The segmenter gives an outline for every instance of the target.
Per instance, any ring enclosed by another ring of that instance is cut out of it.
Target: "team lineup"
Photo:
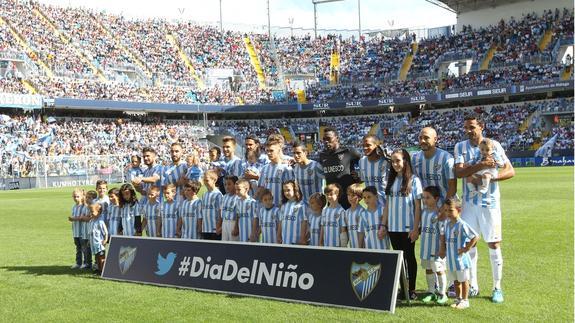
[[[369,135],[363,138],[363,154],[340,144],[337,130],[327,127],[322,138],[324,146],[317,161],[309,159],[306,144],[293,143],[293,157],[283,155],[285,140],[281,135],[272,133],[262,145],[256,136],[246,136],[244,143],[246,151],[244,158],[236,156],[236,138],[224,136],[222,148],[211,148],[209,169],[201,169],[197,155],[192,153],[183,161],[184,149],[179,142],[172,143],[170,149],[171,165],[158,165],[156,150],[150,147],[143,148],[141,156],[132,156],[128,174],[129,182],[111,190],[105,180],[98,180],[95,191],[73,190],[74,204],[70,218],[76,252],[75,268],[94,268],[97,272],[104,267],[106,246],[111,235],[196,239],[376,249],[403,250],[408,286],[402,286],[412,300],[419,298],[425,303],[447,304],[448,300],[448,286],[453,285],[455,299],[450,306],[460,310],[469,307],[469,298],[479,295],[477,276],[477,243],[480,237],[487,243],[492,270],[493,284],[491,299],[495,303],[503,303],[503,294],[501,284],[503,260],[501,249],[502,234],[499,182],[513,177],[515,172],[502,147],[497,141],[483,137],[484,121],[474,115],[467,115],[462,126],[468,139],[456,144],[453,155],[437,147],[438,135],[432,127],[422,128],[419,134],[419,151],[411,154],[404,149],[387,150],[376,136]],[[427,291],[420,296],[415,293],[418,264],[414,246],[418,239],[420,243],[419,263],[425,271]],[[458,177],[462,179],[463,194],[460,199],[456,194]],[[200,194],[203,185],[206,191]]]

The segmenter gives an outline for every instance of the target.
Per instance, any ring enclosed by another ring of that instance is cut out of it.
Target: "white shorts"
[[[236,220],[223,220],[222,223],[222,241],[238,241],[239,239],[239,234],[236,236],[232,236],[232,232],[235,226]]]
[[[468,281],[470,276],[469,271],[469,269],[463,269],[465,270],[455,271],[448,271],[447,273],[447,277],[448,281],[453,281],[464,282]]]
[[[420,262],[422,268],[427,270],[431,270],[434,272],[444,272],[446,267],[445,259],[439,258],[437,258],[434,260],[421,259]]]
[[[461,217],[476,233],[481,235],[486,242],[498,242],[502,241],[501,218],[501,210],[498,208],[491,209],[478,206],[472,203],[464,203],[463,205]]]

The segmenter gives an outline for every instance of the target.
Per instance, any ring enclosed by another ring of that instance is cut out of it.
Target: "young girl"
[[[72,196],[75,204],[72,208],[72,214],[68,218],[69,221],[72,222],[72,228],[73,238],[76,249],[76,255],[75,259],[76,263],[71,267],[73,269],[86,268],[87,261],[83,263],[83,254],[84,248],[82,236],[83,223],[81,219],[86,213],[85,204],[84,206],[85,193],[83,189],[76,188],[73,192]],[[84,260],[86,260],[86,254],[84,254]]]
[[[450,280],[454,280],[457,300],[451,306],[457,309],[465,309],[469,307],[468,297],[469,285],[469,269],[471,266],[471,260],[469,254],[469,250],[474,247],[478,239],[477,233],[465,222],[460,218],[461,206],[461,202],[454,198],[445,200],[444,210],[448,218],[444,233],[441,237],[441,246],[440,255],[446,257],[449,272],[448,273]]]
[[[321,193],[316,192],[311,195],[308,202],[309,206],[306,211],[307,211],[308,227],[307,231],[308,233],[309,245],[314,246],[320,246],[320,235],[322,220],[322,211],[326,205],[327,201],[325,195]]]
[[[147,191],[147,199],[142,199],[141,203],[142,227],[145,228],[146,234],[149,237],[160,237],[161,233],[159,229],[161,225],[160,222],[160,205],[158,199],[160,193],[160,189],[156,186],[151,186]]]
[[[141,231],[141,222],[137,224],[137,219],[141,219],[139,212],[139,206],[134,187],[130,184],[123,184],[120,188],[120,212],[121,216],[122,232],[124,236],[133,236],[137,235],[137,226],[139,226]]]
[[[362,198],[363,190],[361,184],[352,184],[347,189],[347,197],[351,207],[347,209],[344,214],[344,219],[347,229],[350,248],[364,248],[365,243],[364,239],[365,235],[363,226],[361,224],[365,216],[365,208],[359,204]],[[380,221],[381,216],[377,216],[377,221]]]
[[[115,235],[121,235],[121,217],[119,205],[120,201],[120,190],[116,188],[108,190],[108,195],[110,202],[109,208],[108,210],[109,228],[108,232],[110,236]]]
[[[283,183],[282,188],[283,202],[279,212],[278,243],[287,244],[298,244],[305,245],[306,243],[305,239],[307,226],[307,220],[305,216],[305,207],[302,198],[301,192],[297,183],[293,180],[289,180]]]
[[[322,220],[320,232],[320,246],[335,247],[347,247],[347,228],[345,227],[344,214],[344,210],[338,202],[340,196],[341,186],[338,184],[330,184],[325,187],[324,192],[328,203],[327,207],[322,210]],[[341,239],[341,235],[345,236],[345,239]]]
[[[185,199],[180,206],[180,209],[178,221],[177,234],[183,239],[199,239],[199,228],[198,223],[201,216],[201,201],[198,197],[198,194],[201,188],[201,184],[199,181],[191,180],[184,185],[183,191]]]
[[[417,264],[415,256],[415,241],[418,239],[421,210],[421,201],[422,189],[420,180],[412,172],[412,167],[409,153],[404,149],[396,149],[391,156],[391,161],[392,167],[389,172],[386,189],[386,198],[387,202],[385,206],[382,218],[382,227],[379,232],[380,238],[388,235],[395,250],[402,250],[404,253],[404,258],[407,265],[409,280],[409,298],[416,299],[415,287],[417,272]]]
[[[261,231],[262,243],[277,243],[277,236],[279,216],[279,209],[273,205],[273,197],[271,191],[267,189],[263,189],[260,194],[261,200],[261,206],[257,212],[255,213],[253,232],[257,232]]]
[[[105,255],[105,249],[104,245],[108,238],[108,233],[103,217],[102,212],[103,206],[98,203],[94,203],[89,206],[90,216],[90,239],[91,253],[95,255],[96,262],[98,270],[97,268],[94,273],[100,274],[104,267]]]
[[[202,177],[203,173],[202,169],[200,167],[200,160],[198,154],[195,152],[189,155],[188,155],[186,159],[187,167],[186,176],[185,174],[186,179],[196,181],[200,181]]]
[[[497,167],[503,167],[504,163],[499,156],[495,154],[495,150],[494,145],[492,140],[485,138],[479,143],[479,147],[481,155],[482,161],[489,157],[493,158],[496,163],[496,167],[492,168],[483,169],[468,177],[466,185],[468,190],[470,191],[471,196],[481,193],[481,194],[485,194],[488,192],[490,183],[493,178],[497,178],[498,174]],[[473,180],[480,180],[481,184],[477,185],[473,184]]]
[[[360,231],[363,231],[365,236],[364,241],[365,248],[370,249],[381,249],[386,250],[390,249],[390,242],[388,236],[379,237],[378,231],[382,226],[381,222],[383,217],[384,209],[380,203],[380,197],[375,186],[367,186],[362,193],[362,197],[367,207],[363,213],[362,219],[360,223]]]
[[[425,303],[429,303],[435,301],[439,304],[445,304],[448,298],[446,292],[447,279],[445,273],[445,260],[439,257],[440,241],[440,234],[443,230],[444,226],[444,222],[440,215],[438,207],[438,203],[440,199],[440,191],[438,187],[434,186],[428,186],[423,191],[423,208],[421,218],[421,238],[420,253],[421,265],[426,271],[426,278],[428,289],[428,294],[421,300]],[[437,285],[439,288],[436,295],[436,275],[437,277]]]

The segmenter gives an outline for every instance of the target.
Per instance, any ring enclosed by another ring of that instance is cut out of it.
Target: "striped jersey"
[[[82,221],[81,224],[81,228],[82,226],[81,232],[82,236],[81,236],[83,240],[89,240],[90,238],[90,226],[89,221]],[[88,205],[84,205],[82,209],[83,214],[81,214],[85,216],[89,216],[91,215],[90,213],[89,206]]]
[[[110,204],[110,200],[108,196],[106,195],[101,198],[97,198],[94,202],[95,203],[99,203],[101,206],[101,215],[102,219],[106,225],[107,226],[109,222],[109,220],[108,209]]]
[[[454,157],[448,152],[437,147],[434,156],[428,159],[425,156],[423,151],[416,152],[412,157],[412,169],[414,174],[419,177],[423,188],[430,186],[435,186],[439,188],[440,192],[440,200],[442,201],[446,198],[449,180],[455,179],[454,166]]]
[[[344,215],[344,219],[348,232],[349,244],[351,248],[359,248],[359,233],[362,232],[361,223],[363,221],[365,209],[361,205],[357,205],[355,209],[349,208],[345,211]]]
[[[122,220],[122,227],[124,236],[134,236],[136,232],[135,231],[135,217],[140,215],[139,212],[139,203],[137,202],[132,205],[128,204],[124,204],[120,211]]]
[[[440,242],[440,236],[444,227],[444,221],[438,220],[438,213],[435,209],[434,211],[424,208],[421,213],[420,255],[420,259],[425,260],[434,260],[438,257]]]
[[[222,200],[223,197],[220,191],[216,187],[213,191],[205,191],[201,199],[202,203],[202,227],[201,229],[203,233],[216,233],[216,226],[218,218],[221,216]]]
[[[135,167],[130,167],[127,171],[127,181],[130,182],[134,179],[136,178],[144,175],[144,171],[139,167],[133,168]]]
[[[467,223],[460,219],[459,218],[455,224],[448,220],[445,225],[446,258],[448,270],[453,271],[460,271],[471,267],[471,261],[469,253],[458,254],[458,249],[464,248],[467,243],[474,238],[477,234]]]
[[[339,204],[335,207],[325,207],[322,211],[322,220],[321,227],[323,231],[323,246],[330,247],[341,247],[340,232],[343,227],[345,227],[344,213],[345,211]]]
[[[258,211],[256,212],[255,217],[258,218],[259,224],[261,231],[262,243],[277,243],[277,232],[279,217],[279,210],[276,206],[269,209],[267,209],[264,207],[260,207]]]
[[[372,211],[365,209],[365,212],[362,213],[363,217],[361,222],[360,227],[361,232],[364,232],[364,240],[366,249],[381,249],[386,250],[391,249],[390,244],[390,240],[387,234],[381,241],[378,236],[378,231],[381,227],[381,220],[383,213],[384,207],[378,206],[376,210]]]
[[[74,238],[79,237],[79,238],[83,237],[82,232],[82,230],[84,226],[82,221],[72,221],[72,230],[73,236]],[[84,205],[82,204],[75,204],[72,209],[72,212],[71,217],[74,218],[86,215],[87,211]]]
[[[184,198],[182,195],[182,187],[176,184],[178,180],[187,173],[187,165],[184,161],[176,165],[172,163],[173,164],[163,167],[162,185],[167,186],[168,184],[172,184],[176,185],[176,193],[175,200],[179,205]]]
[[[112,204],[111,203],[108,210],[109,220],[109,234],[112,235],[119,235],[120,231],[121,223],[122,219],[120,214],[121,210],[119,206]]]
[[[90,246],[92,254],[95,254],[104,250],[105,250],[104,246],[106,237],[108,234],[108,232],[102,216],[100,216],[97,218],[89,221],[90,233]]]
[[[301,239],[302,232],[301,227],[305,220],[306,222],[305,206],[303,202],[289,201],[282,205],[279,212],[279,218],[281,225],[282,244],[297,244]]]
[[[320,233],[322,221],[322,217],[321,213],[316,214],[311,211],[311,208],[309,213],[308,211],[307,217],[308,223],[308,231],[310,234],[309,246],[319,246],[320,238]]]
[[[198,197],[197,199],[190,200],[186,199],[180,205],[179,213],[179,217],[182,221],[181,234],[181,239],[199,239],[197,222],[200,217],[201,219],[202,205],[201,201]]]
[[[257,212],[257,206],[256,201],[252,198],[248,196],[246,199],[244,199],[237,197],[236,202],[234,209],[235,214],[238,222],[237,222],[239,230],[239,241],[248,242],[252,231],[253,220],[256,212]]]
[[[162,166],[158,164],[156,164],[151,167],[146,169],[143,176],[146,177],[151,177],[157,175],[161,178],[160,179],[154,183],[142,183],[142,185],[143,191],[147,194],[142,194],[143,196],[147,196],[148,190],[151,186],[155,186],[160,187],[160,197],[162,196],[162,192],[161,188],[163,171],[162,173]]]
[[[485,208],[495,209],[500,207],[500,193],[498,181],[490,181],[488,192],[484,194],[479,193],[473,196],[472,197],[466,183],[466,176],[462,180],[463,193],[462,198],[464,202],[470,203]],[[455,144],[454,153],[455,164],[468,164],[473,165],[481,161],[482,157],[480,153],[479,146],[473,146],[469,140],[468,140]],[[492,139],[494,146],[494,152],[496,156],[496,160],[499,159],[503,164],[510,163],[500,143]]]
[[[234,194],[235,195],[228,194],[228,193],[224,195],[223,195],[222,199],[221,208],[221,216],[223,220],[235,220],[236,218],[235,210],[235,206],[237,202],[238,196]]]
[[[311,160],[309,164],[302,166],[299,164],[295,164],[293,170],[296,181],[301,189],[303,201],[307,204],[310,196],[314,193],[319,192],[323,192],[324,180],[324,176],[323,169],[321,166],[321,164],[315,161]]]
[[[282,203],[282,184],[286,181],[294,179],[293,170],[289,165],[285,164],[278,164],[270,163],[262,167],[262,168],[258,184],[261,187],[267,188],[272,192],[273,196],[274,205],[279,207]]]
[[[376,187],[379,197],[381,202],[385,202],[385,188],[387,184],[387,175],[389,167],[389,164],[385,158],[381,158],[375,161],[370,161],[367,156],[363,156],[359,161],[359,165],[360,173],[359,171],[360,180],[364,182],[366,187],[372,186]]]
[[[403,196],[400,192],[403,179],[401,176],[397,176],[391,188],[390,195],[387,196],[388,216],[388,232],[408,232],[413,229],[415,213],[415,203],[420,203],[422,192],[421,182],[418,177],[412,175],[411,184],[411,193],[407,196]]]
[[[201,168],[195,165],[191,166],[189,166],[186,173],[186,177],[189,181],[190,180],[200,181],[203,175],[203,172]]]
[[[149,203],[149,200],[146,200],[143,204],[142,202],[140,208],[142,217],[146,219],[146,228],[144,228],[148,237],[158,237],[157,225],[157,221],[160,216],[160,202]]]
[[[244,173],[243,164],[243,160],[236,156],[233,156],[230,160],[224,159],[225,164],[224,168],[224,172],[225,172],[224,176],[236,176],[239,178],[243,177]]]
[[[179,205],[175,200],[171,202],[164,201],[160,203],[161,232],[163,238],[175,238],[176,236],[178,215],[179,211],[178,207]]]

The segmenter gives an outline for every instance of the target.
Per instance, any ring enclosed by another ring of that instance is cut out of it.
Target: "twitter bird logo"
[[[157,269],[158,269],[155,273],[156,275],[161,276],[165,275],[172,267],[175,259],[176,257],[176,253],[171,252],[169,253],[168,253],[166,257],[164,257],[159,253],[158,252],[157,263]]]

